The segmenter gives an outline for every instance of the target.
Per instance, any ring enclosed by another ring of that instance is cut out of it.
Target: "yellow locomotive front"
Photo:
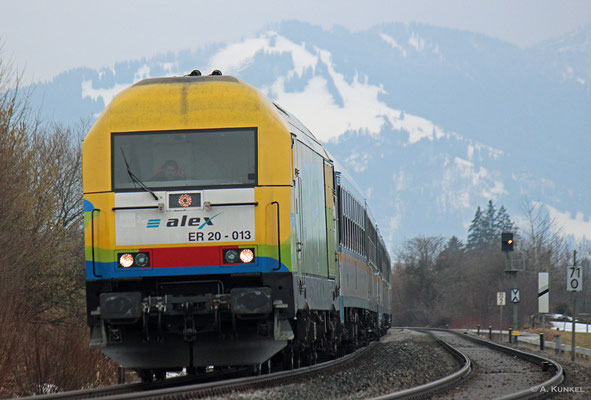
[[[215,75],[151,79],[139,82],[116,96],[88,133],[83,146],[83,171],[88,321],[92,331],[91,343],[124,366],[142,371],[161,371],[184,367],[196,368],[211,365],[260,364],[282,349],[294,335],[287,319],[295,315],[291,271],[291,231],[292,137],[278,110],[252,87],[232,77]]]

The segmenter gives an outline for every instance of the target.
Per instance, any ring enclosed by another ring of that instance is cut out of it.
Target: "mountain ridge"
[[[555,58],[555,51],[545,46],[522,49],[512,44],[478,34],[419,24],[382,24],[361,32],[352,33],[340,26],[327,30],[308,24],[292,21],[234,43],[210,46],[119,63],[99,70],[78,69],[65,72],[49,83],[38,85],[36,91],[47,93],[51,104],[61,105],[54,114],[57,120],[74,121],[81,117],[98,114],[117,91],[142,78],[185,74],[200,65],[206,65],[203,74],[215,68],[248,82],[295,115],[318,137],[361,185],[390,245],[417,234],[441,234],[465,237],[468,225],[477,206],[482,206],[491,198],[499,205],[504,204],[512,216],[519,214],[520,204],[527,198],[547,206],[548,211],[568,222],[569,218],[583,222],[573,234],[591,238],[591,224],[585,225],[591,210],[588,200],[591,190],[580,185],[591,165],[584,152],[591,144],[591,97],[587,83],[564,77],[563,70],[573,62]],[[581,72],[586,62],[582,56],[576,70]]]

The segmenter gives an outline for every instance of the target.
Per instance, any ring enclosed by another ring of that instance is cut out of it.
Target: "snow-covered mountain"
[[[591,26],[564,37],[525,50],[479,34],[422,25],[389,24],[354,33],[338,27],[328,31],[298,22],[289,22],[236,43],[215,45],[146,59],[123,62],[100,70],[78,69],[61,73],[52,82],[36,85],[33,100],[43,105],[52,118],[69,123],[100,112],[118,91],[143,78],[185,74],[198,67],[205,74],[216,68],[252,84],[301,119],[358,182],[377,218],[379,227],[391,245],[418,234],[466,235],[466,228],[478,205],[484,206],[489,198],[517,218],[524,200],[543,203],[574,237],[591,239],[591,174]]]

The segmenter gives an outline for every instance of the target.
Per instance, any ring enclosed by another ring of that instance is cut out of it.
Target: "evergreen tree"
[[[463,249],[463,244],[454,234],[449,240],[446,245],[445,250],[446,251],[453,254],[461,252]]]
[[[511,220],[509,215],[503,205],[497,212],[497,214],[495,223],[495,227],[498,235],[503,232],[513,232],[515,228],[514,224]]]
[[[500,238],[500,234],[505,231],[515,231],[515,225],[504,206],[502,206],[497,212],[493,200],[489,200],[486,212],[483,212],[479,205],[468,231],[467,249],[471,249],[480,248],[486,246],[496,246]]]
[[[487,210],[481,219],[481,228],[482,242],[486,244],[491,244],[495,242],[496,238],[496,225],[495,220],[496,216],[496,212],[494,204],[492,200],[489,200]]]
[[[474,217],[468,230],[467,246],[469,249],[478,247],[482,245],[482,222],[483,214],[479,205]]]

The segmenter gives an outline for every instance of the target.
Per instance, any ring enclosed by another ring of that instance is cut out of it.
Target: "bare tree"
[[[531,272],[550,272],[551,304],[557,306],[561,304],[568,304],[567,293],[562,289],[566,287],[565,276],[565,267],[568,263],[570,252],[568,243],[565,239],[563,229],[555,218],[551,217],[546,207],[538,203],[526,201],[522,206],[522,210],[525,216],[525,225],[521,228],[519,249],[523,257],[526,271]],[[537,312],[537,302],[527,310],[532,314]]]
[[[88,349],[88,333],[84,318],[84,269],[83,220],[81,174],[81,138],[85,127],[70,128],[59,125],[43,124],[33,114],[27,103],[27,93],[20,90],[19,79],[0,59],[0,305],[0,397],[40,392],[43,384],[56,384],[62,389],[76,389],[96,382],[97,366],[108,373],[102,380],[109,381],[115,368],[101,353]]]

